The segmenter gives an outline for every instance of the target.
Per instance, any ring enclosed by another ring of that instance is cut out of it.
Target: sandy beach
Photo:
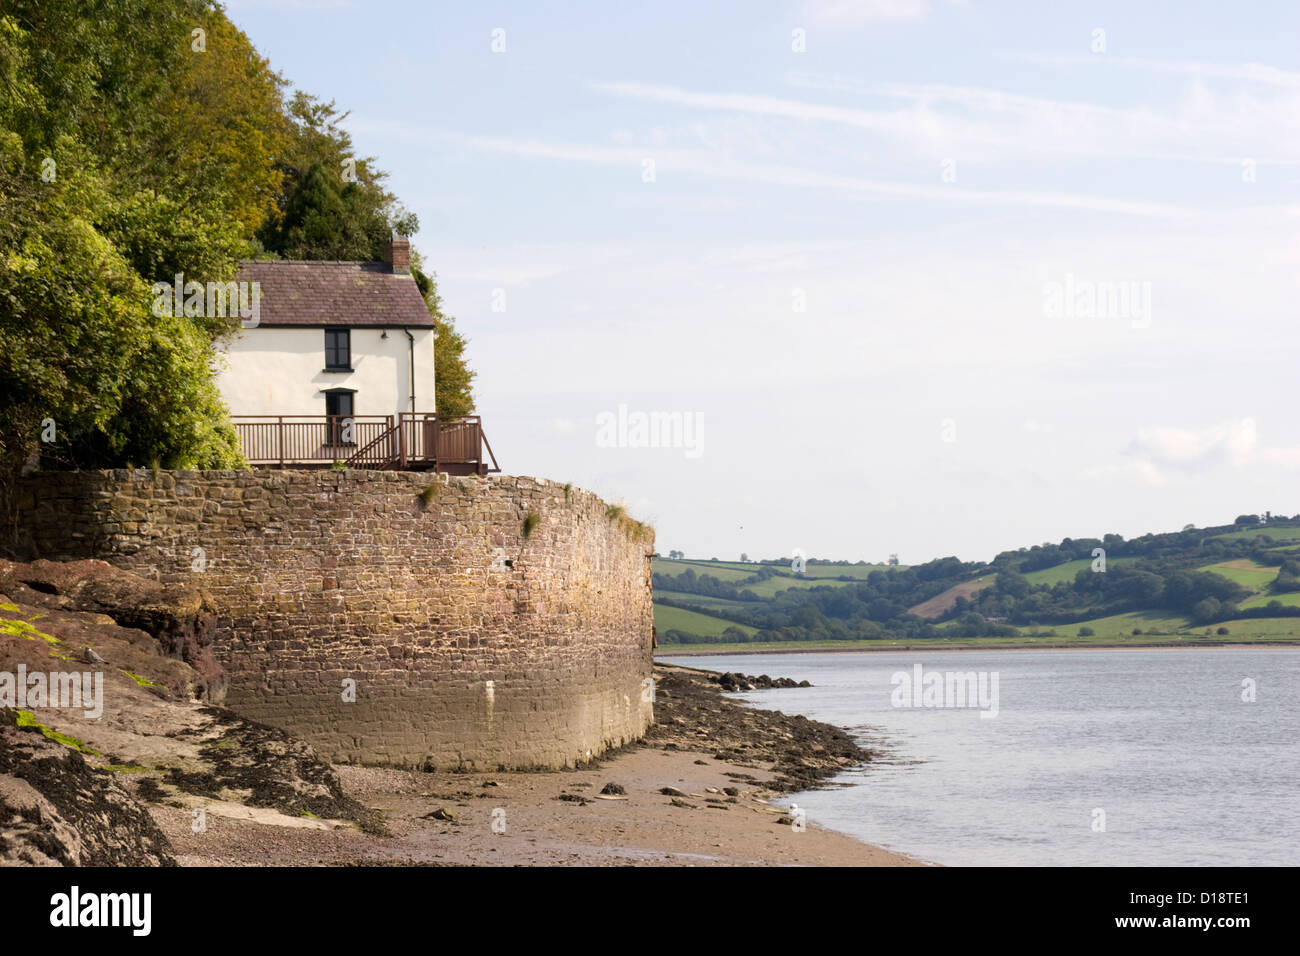
[[[768,779],[772,776],[710,758],[710,754],[642,746],[618,755],[597,769],[549,773],[461,774],[408,772],[373,768],[337,767],[349,796],[381,810],[391,836],[367,835],[352,825],[323,821],[296,821],[294,825],[226,818],[209,810],[207,833],[192,834],[190,810],[158,806],[152,811],[183,865],[245,866],[250,865],[767,865],[896,866],[919,865],[913,860],[809,823],[803,832],[794,831],[773,808],[788,806],[788,799],[767,800],[773,793],[727,776],[734,772]],[[597,799],[600,790],[611,781],[626,789],[626,800]],[[689,795],[678,803],[658,790],[672,785]],[[444,807],[456,815],[455,822],[428,817]],[[733,804],[720,791],[726,786],[740,790]],[[500,808],[498,828],[505,832],[493,832],[493,813]]]
[[[433,773],[337,765],[346,795],[378,813],[383,832],[367,832],[351,821],[295,818],[206,801],[206,832],[192,832],[193,807],[154,803],[149,810],[174,847],[179,863],[192,866],[301,865],[745,865],[910,866],[920,862],[808,823],[802,831],[791,824],[788,795],[868,756],[838,728],[777,712],[755,710],[723,697],[702,671],[658,667],[657,723],[647,740],[578,770],[519,773]],[[790,689],[790,709],[798,708],[798,689]]]

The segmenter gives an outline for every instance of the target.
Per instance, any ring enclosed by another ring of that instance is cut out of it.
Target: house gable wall
[[[325,415],[325,390],[335,388],[355,389],[354,415],[393,415],[405,411],[434,412],[434,334],[430,328],[409,329],[414,339],[415,379],[415,403],[412,409],[410,390],[411,344],[402,328],[351,327],[352,373],[325,372],[325,335],[322,327],[259,327],[239,330],[237,336],[223,346],[217,376],[218,386],[233,415]]]

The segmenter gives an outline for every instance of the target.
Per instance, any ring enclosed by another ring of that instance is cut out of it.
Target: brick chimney
[[[391,243],[389,259],[394,274],[405,275],[410,275],[410,244],[408,239],[394,234],[391,239]]]

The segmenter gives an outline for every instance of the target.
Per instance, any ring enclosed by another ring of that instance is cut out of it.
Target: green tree
[[[5,267],[0,274],[0,441],[6,472],[11,473],[39,449],[78,467],[157,461],[166,466],[222,467],[239,463],[235,439],[208,369],[211,340],[203,327],[184,317],[152,316],[148,285],[95,225],[112,215],[113,203],[102,179],[91,170],[88,157],[68,140],[58,151],[61,173],[34,193],[23,179],[35,178],[33,165],[8,136],[0,192],[3,196]],[[56,441],[39,444],[52,422]]]
[[[440,416],[455,417],[472,415],[475,407],[472,386],[476,373],[469,368],[465,356],[468,341],[456,330],[453,318],[442,311],[442,300],[437,290],[436,274],[423,272],[419,255],[412,254],[412,273],[435,323],[437,335],[435,343],[435,399],[437,412]]]
[[[128,464],[209,467],[238,465],[237,441],[212,378],[216,344],[234,330],[228,319],[152,315],[150,285],[180,273],[197,282],[232,280],[240,259],[259,254],[372,260],[382,257],[393,231],[410,236],[419,224],[383,187],[384,177],[368,158],[356,157],[336,108],[300,92],[285,102],[285,84],[216,4],[201,0],[102,0],[88,9],[82,0],[4,0],[0,14],[0,480],[6,480],[36,453],[81,467]],[[474,408],[464,340],[443,314],[431,275],[420,288],[438,325],[438,411],[464,415]],[[205,50],[193,49],[191,30],[205,30]],[[41,442],[52,421],[56,442]]]
[[[1192,607],[1191,618],[1194,624],[1202,624],[1212,622],[1221,613],[1221,604],[1215,597],[1208,597],[1199,601]]]
[[[0,382],[0,455],[6,477],[36,452],[80,466],[137,463],[209,467],[239,463],[234,436],[210,375],[214,341],[230,329],[223,323],[151,315],[148,283],[181,271],[204,280],[231,277],[251,223],[240,223],[240,208],[251,221],[260,215],[258,192],[276,185],[271,162],[247,141],[207,143],[205,131],[239,121],[238,136],[279,127],[278,82],[220,10],[197,0],[149,0],[105,5],[94,18],[73,0],[7,0],[0,28],[0,246]],[[210,30],[214,44],[203,61],[188,46],[196,23]],[[228,81],[228,49],[250,69]]]
[[[279,216],[267,219],[257,236],[266,251],[291,259],[319,259],[377,261],[385,257],[392,232],[409,236],[418,230],[418,218],[404,209],[382,185],[387,175],[374,167],[374,158],[356,156],[349,134],[338,125],[349,115],[338,111],[333,102],[325,103],[299,90],[287,104],[288,141],[277,167],[284,180],[278,203]]]
[[[996,590],[1013,598],[1021,599],[1027,596],[1031,589],[1031,584],[1023,575],[1013,570],[1006,570],[998,573],[995,580]]]

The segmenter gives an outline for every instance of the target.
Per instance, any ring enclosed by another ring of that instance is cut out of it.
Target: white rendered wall
[[[325,390],[336,388],[354,389],[354,415],[393,415],[405,411],[434,412],[434,344],[433,329],[409,329],[414,339],[415,404],[413,409],[410,394],[410,343],[402,329],[352,328],[350,336],[352,372],[325,372],[325,337],[323,328],[287,328],[261,327],[239,330],[237,337],[225,344],[217,372],[217,384],[233,415],[325,415]]]

